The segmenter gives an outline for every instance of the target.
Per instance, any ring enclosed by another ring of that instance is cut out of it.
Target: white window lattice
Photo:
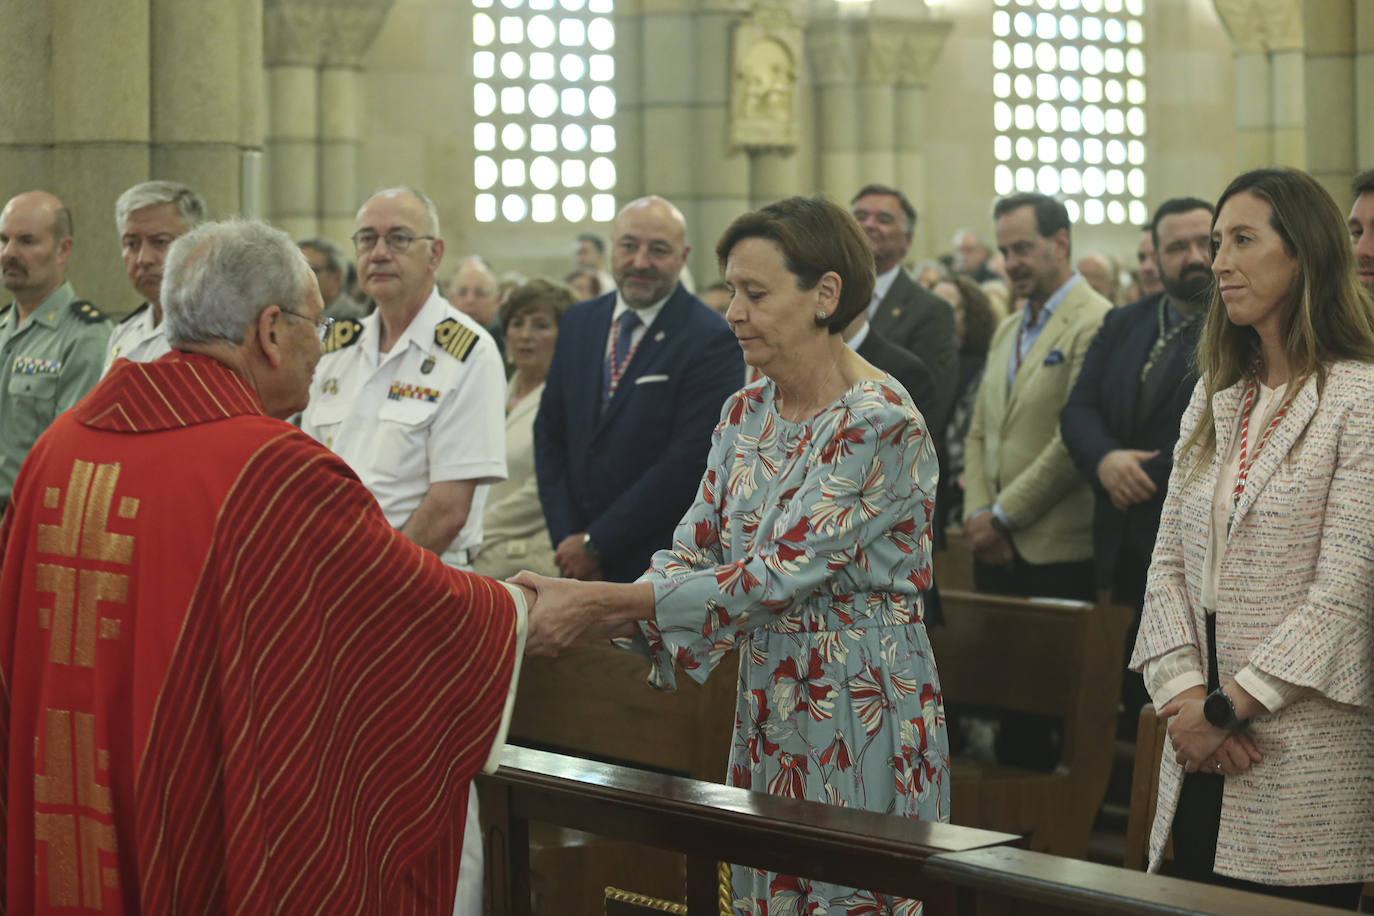
[[[995,158],[994,186],[998,196],[1036,190],[1063,199],[1071,219],[1089,224],[1144,224],[1148,219],[1145,171],[1145,111],[1144,0],[994,0],[993,31]]]
[[[612,157],[617,143],[612,119],[617,105],[611,82],[615,73],[613,0],[473,0],[474,151],[475,217],[480,222],[533,220],[544,224],[558,220],[607,222],[614,218],[616,169]]]

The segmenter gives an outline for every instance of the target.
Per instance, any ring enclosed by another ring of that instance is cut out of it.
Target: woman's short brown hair
[[[528,313],[546,310],[553,312],[556,324],[561,321],[561,317],[576,300],[576,294],[566,285],[543,279],[535,279],[526,282],[512,290],[505,298],[500,308],[499,322],[503,335],[513,320]]]
[[[817,325],[828,329],[830,334],[840,334],[871,301],[876,278],[874,257],[868,239],[848,211],[825,198],[793,196],[740,216],[724,232],[715,250],[723,273],[730,253],[739,242],[751,238],[762,238],[774,242],[781,250],[787,270],[794,275],[799,289],[812,290],[827,272],[835,272],[841,280],[839,303],[835,310]]]
[[[964,314],[964,337],[962,350],[985,355],[989,348],[991,339],[997,325],[997,318],[987,295],[977,282],[965,275],[957,274],[946,281],[953,284],[959,293]]]

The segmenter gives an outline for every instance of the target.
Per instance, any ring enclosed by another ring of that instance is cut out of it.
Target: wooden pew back
[[[531,916],[528,857],[529,822],[542,820],[678,851],[688,856],[686,906],[689,916],[719,915],[718,862],[723,860],[924,900],[926,916],[977,914],[1150,914],[1154,916],[1245,913],[1249,916],[1320,916],[1337,910],[1015,849],[1016,836],[917,821],[727,787],[509,747],[497,774],[477,779],[488,827],[485,832],[489,916]]]
[[[944,700],[1056,717],[1063,722],[1063,756],[1059,769],[1049,774],[980,765],[958,757],[952,761],[952,817],[955,823],[1030,834],[1033,848],[1070,856],[1082,856],[1110,774],[1125,633],[1131,618],[1130,610],[1105,602],[1097,604],[1053,599],[1024,599],[942,589],[947,625],[930,634]]]
[[[603,643],[568,649],[555,658],[525,658],[508,741],[606,761],[614,761],[688,775],[702,781],[723,782],[733,728],[738,656],[731,652],[703,685],[680,673],[676,693],[657,692],[646,683],[649,665],[645,658]]]

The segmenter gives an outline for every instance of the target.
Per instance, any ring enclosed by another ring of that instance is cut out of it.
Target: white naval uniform
[[[376,498],[390,524],[399,529],[419,505],[433,482],[479,479],[466,523],[441,559],[448,565],[466,569],[482,540],[482,513],[489,484],[505,480],[505,375],[499,351],[489,334],[440,295],[436,287],[389,353],[379,353],[380,315],[378,311],[335,332],[357,329],[346,344],[324,355],[315,370],[308,405],[300,420],[302,430],[341,456]],[[475,787],[470,790],[454,909],[455,916],[476,916],[482,912],[484,861]],[[459,358],[435,340],[439,326],[458,343]]]
[[[388,521],[399,529],[419,506],[432,484],[445,481],[478,480],[467,522],[442,557],[447,565],[465,568],[482,541],[482,512],[489,484],[505,480],[504,411],[506,384],[501,358],[489,333],[451,305],[435,290],[388,353],[379,353],[380,316],[377,311],[355,324],[361,328],[352,342],[324,355],[314,372],[309,404],[301,418],[301,429],[343,458],[378,501]],[[436,327],[442,326],[470,344],[460,359],[436,342]]]
[[[171,348],[165,336],[165,322],[154,325],[154,309],[150,303],[146,302],[119,322],[114,329],[107,345],[102,374],[107,372],[116,359],[122,358],[137,362],[153,361],[170,352]]]

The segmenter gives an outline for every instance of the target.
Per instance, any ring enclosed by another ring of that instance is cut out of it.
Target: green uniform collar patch
[[[69,307],[74,315],[83,322],[92,324],[107,320],[106,316],[90,302],[85,300],[73,300]]]

